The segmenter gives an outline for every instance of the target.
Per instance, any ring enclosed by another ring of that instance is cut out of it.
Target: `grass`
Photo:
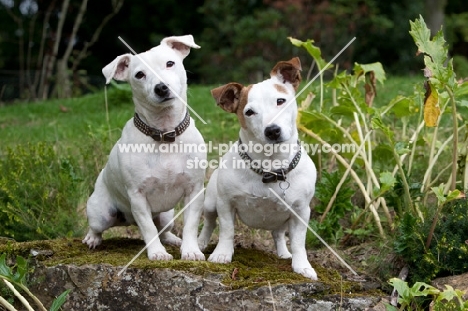
[[[106,112],[105,96],[104,92],[88,95],[83,97],[64,100],[52,100],[35,103],[21,103],[0,107],[0,134],[2,138],[2,148],[26,142],[34,143],[40,141],[54,143],[59,143],[63,146],[72,148],[86,143],[90,138],[95,136],[108,137],[110,149],[120,136],[121,130],[127,121],[133,116],[134,106],[129,91],[111,86],[108,90],[108,108]],[[188,89],[188,104],[207,122],[206,126],[192,113],[192,117],[203,136],[217,143],[236,139],[238,130],[234,114],[230,115],[217,108],[210,94],[210,86],[196,86]]]

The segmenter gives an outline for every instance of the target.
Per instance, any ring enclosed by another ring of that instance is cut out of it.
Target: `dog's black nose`
[[[160,83],[155,86],[154,91],[159,97],[164,98],[168,96],[169,94],[169,90],[168,86],[163,83]]]
[[[278,126],[274,124],[265,128],[264,133],[265,136],[269,139],[273,141],[277,141],[280,137],[281,135],[281,128]]]

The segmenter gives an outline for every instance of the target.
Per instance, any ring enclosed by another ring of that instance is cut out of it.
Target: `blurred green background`
[[[401,0],[389,1],[367,0],[240,0],[236,1],[198,0],[189,1],[153,0],[142,1],[112,0],[91,1],[83,0],[0,0],[0,104],[17,99],[28,100],[78,96],[102,87],[104,80],[100,70],[118,55],[130,52],[119,39],[119,35],[139,53],[157,45],[165,36],[191,34],[202,48],[192,52],[185,62],[190,84],[218,84],[234,81],[249,83],[259,81],[278,60],[299,56],[303,62],[304,76],[316,73],[311,60],[303,51],[292,46],[286,37],[291,36],[302,40],[313,39],[327,61],[354,37],[358,38],[336,61],[340,69],[351,69],[354,63],[382,62],[387,73],[398,75],[419,74],[422,67],[422,57],[415,58],[416,49],[409,34],[409,20],[413,20],[421,14],[432,31],[439,30],[442,25],[454,59],[455,69],[460,76],[468,76],[468,2],[464,0]]]

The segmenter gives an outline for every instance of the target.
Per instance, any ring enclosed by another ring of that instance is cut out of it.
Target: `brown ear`
[[[281,61],[277,63],[270,73],[270,77],[276,76],[285,83],[288,82],[292,84],[295,90],[298,88],[302,79],[301,78],[300,71],[302,70],[300,60],[297,56],[288,61]]]
[[[238,83],[233,82],[228,84],[221,86],[211,90],[211,93],[215,100],[218,106],[220,106],[224,110],[231,113],[235,113],[239,105],[241,91],[244,86]]]

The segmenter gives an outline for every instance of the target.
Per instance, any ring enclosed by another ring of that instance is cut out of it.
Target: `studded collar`
[[[287,168],[283,169],[283,168],[275,170],[271,170],[269,171],[257,166],[252,165],[253,159],[245,152],[241,151],[240,147],[243,143],[239,137],[238,146],[238,151],[239,155],[249,166],[251,170],[260,175],[262,175],[262,183],[273,183],[279,181],[286,181],[286,174],[295,168],[299,162],[301,157],[301,147],[298,151],[292,160]],[[300,143],[298,139],[298,144],[300,147]]]
[[[134,118],[134,125],[144,134],[151,137],[158,142],[174,142],[176,137],[180,135],[189,127],[190,123],[190,115],[188,109],[184,118],[180,124],[173,130],[169,131],[162,131],[158,129],[149,126],[143,122],[137,113],[135,113]]]

